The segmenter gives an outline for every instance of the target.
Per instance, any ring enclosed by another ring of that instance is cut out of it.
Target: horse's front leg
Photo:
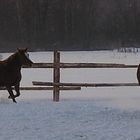
[[[16,103],[15,97],[13,93],[12,88],[11,86],[6,86],[7,90],[8,90],[9,94],[13,101],[14,102]]]
[[[20,90],[19,89],[20,85],[19,82],[16,86],[15,84],[15,89],[16,93],[15,97],[21,96],[20,95]]]

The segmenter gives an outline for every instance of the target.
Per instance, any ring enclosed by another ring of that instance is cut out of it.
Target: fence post
[[[60,81],[60,51],[59,53],[56,49],[54,52],[54,56],[53,71],[53,82],[55,83],[59,83]],[[54,83],[53,90],[53,101],[58,102],[59,102],[59,98],[60,92],[59,85],[55,85]]]

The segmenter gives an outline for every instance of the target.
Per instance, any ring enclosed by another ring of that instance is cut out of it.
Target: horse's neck
[[[20,70],[22,65],[21,64],[16,53],[12,55],[5,60],[8,66],[12,68],[16,68],[16,69]]]

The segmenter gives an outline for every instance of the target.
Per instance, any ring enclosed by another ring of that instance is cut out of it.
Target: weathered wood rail
[[[46,86],[55,86],[53,85],[58,86],[68,86],[77,87],[75,86],[84,87],[112,87],[116,86],[114,87],[119,86],[139,86],[139,84],[137,83],[60,83],[46,82],[33,81],[33,85]]]
[[[44,87],[40,86],[42,87],[20,87],[20,90],[53,90],[53,87],[48,86],[50,87]],[[66,87],[60,86],[60,90],[81,90],[81,87],[80,86],[76,86],[74,87],[75,86],[70,87],[72,86],[68,86]],[[6,88],[4,87],[0,87],[0,90],[6,90]],[[14,89],[14,88],[13,87],[13,89]]]
[[[122,64],[108,63],[61,63],[59,64],[60,68],[136,68],[139,66],[137,65],[128,65]],[[54,68],[54,67],[53,63],[34,63],[31,68]],[[23,67],[26,68],[30,68],[28,67]]]

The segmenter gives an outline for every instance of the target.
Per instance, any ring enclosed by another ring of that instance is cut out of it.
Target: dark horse
[[[140,63],[137,69],[137,79],[140,86]]]
[[[2,61],[0,61],[0,87],[6,87],[6,88],[8,91],[10,96],[8,97],[11,98],[16,104],[16,102],[15,98],[19,96],[20,94],[19,88],[21,79],[21,67],[24,65],[30,66],[34,63],[29,59],[29,56],[27,52],[27,48],[18,48],[16,52],[6,59]],[[16,95],[14,95],[12,90],[12,86],[14,86],[16,93]]]

